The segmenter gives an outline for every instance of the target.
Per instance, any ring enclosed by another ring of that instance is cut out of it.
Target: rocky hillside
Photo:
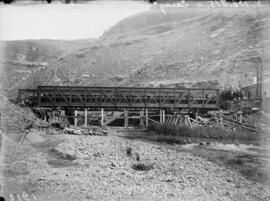
[[[230,10],[215,9],[209,10],[203,9],[199,10],[179,9],[166,10],[166,15],[158,9],[153,9],[128,18],[120,22],[110,29],[98,40],[83,44],[76,42],[65,44],[64,48],[60,49],[57,40],[44,45],[43,41],[34,41],[49,52],[39,49],[37,53],[28,55],[27,51],[33,52],[31,45],[25,49],[16,48],[21,42],[7,42],[6,70],[9,76],[12,75],[12,79],[8,79],[5,85],[5,89],[9,96],[13,96],[18,87],[34,87],[39,84],[78,85],[111,86],[170,87],[237,87],[252,84],[257,68],[262,67],[264,58],[264,46],[270,44],[264,41],[264,33],[269,17],[266,11],[256,12],[252,9]],[[13,74],[20,75],[21,79],[13,80]],[[38,70],[29,72],[34,67],[39,66]]]
[[[39,84],[43,84],[42,82],[38,82],[35,78],[36,74],[42,73],[45,78],[51,79],[51,77],[46,76],[47,74],[50,76],[52,69],[52,64],[58,59],[60,59],[73,52],[79,49],[88,45],[93,40],[69,41],[43,40],[28,40],[24,41],[7,41],[9,42],[2,41],[0,45],[0,49],[4,50],[0,60],[1,69],[0,78],[1,93],[7,92],[7,96],[13,97],[17,92],[17,88],[32,88]]]

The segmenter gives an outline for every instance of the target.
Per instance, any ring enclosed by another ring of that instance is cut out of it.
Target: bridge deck
[[[188,89],[166,88],[143,88],[121,87],[91,87],[57,86],[39,86],[36,90],[36,105],[42,107],[71,107],[94,108],[172,108],[202,108],[215,109],[219,107],[219,90],[215,89]]]

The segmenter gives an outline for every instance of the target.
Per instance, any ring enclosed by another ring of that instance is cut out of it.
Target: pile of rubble
[[[108,134],[106,130],[104,129],[98,128],[100,127],[87,127],[83,128],[69,127],[70,128],[65,128],[63,131],[64,134],[81,135],[89,135],[106,136]]]
[[[73,135],[89,135],[102,136],[106,136],[108,134],[106,130],[98,127],[87,127],[83,128],[75,127],[67,127],[63,129],[58,129],[51,127],[45,129],[46,133],[52,135],[66,134]]]

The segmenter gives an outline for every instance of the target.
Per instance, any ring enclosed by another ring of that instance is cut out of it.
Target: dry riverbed
[[[240,173],[205,157],[186,151],[179,145],[171,146],[133,138],[126,138],[127,133],[114,129],[108,129],[108,136],[58,135],[48,135],[44,132],[36,131],[28,136],[21,146],[14,137],[4,138],[5,161],[4,174],[5,184],[3,190],[7,200],[13,196],[23,196],[24,191],[33,200],[67,201],[80,200],[197,200],[225,200],[248,200],[252,201],[261,200],[270,200],[269,186],[253,180],[248,179]]]

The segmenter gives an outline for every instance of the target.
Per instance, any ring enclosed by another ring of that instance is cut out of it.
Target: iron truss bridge
[[[109,109],[126,108],[168,108],[172,109],[191,108],[198,108],[215,109],[219,108],[219,89],[195,89],[191,88],[189,89],[167,88],[144,88],[122,87],[98,87],[54,86],[38,86],[37,89],[20,89],[18,93],[18,101],[30,101],[33,105],[41,107],[64,107],[87,108],[105,108]]]

